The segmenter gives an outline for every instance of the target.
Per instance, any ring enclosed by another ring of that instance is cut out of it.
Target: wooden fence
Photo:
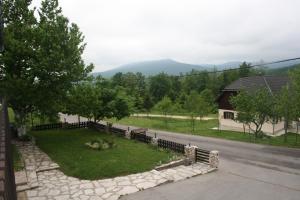
[[[38,125],[31,127],[31,130],[37,131],[42,130],[59,129],[63,128],[66,129],[84,128],[88,127],[88,124],[91,122],[81,122],[79,123],[58,123],[48,124]]]
[[[210,151],[197,148],[195,152],[195,158],[196,162],[202,162],[208,164],[209,164],[209,157]]]
[[[136,140],[140,141],[141,142],[147,143],[147,144],[151,143],[152,139],[152,137],[150,136],[145,135],[147,134],[137,133],[131,132],[130,138]]]
[[[178,143],[171,141],[160,139],[158,139],[158,147],[164,148],[166,149],[170,149],[176,152],[183,153],[184,153],[184,150],[186,145]]]
[[[2,106],[0,120],[0,199],[3,200],[17,200],[15,180],[13,165],[12,147],[11,142],[11,136],[10,132],[8,114],[6,102],[3,99]]]

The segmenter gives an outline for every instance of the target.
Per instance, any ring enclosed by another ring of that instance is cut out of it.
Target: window
[[[233,121],[234,117],[234,113],[232,112],[224,112],[224,119],[232,119]]]

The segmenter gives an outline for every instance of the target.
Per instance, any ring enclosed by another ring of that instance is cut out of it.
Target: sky
[[[87,44],[83,57],[87,64],[94,63],[95,67],[94,71],[99,72],[114,68],[129,63],[149,60],[168,59],[194,64],[219,64],[234,61],[272,61],[300,56],[300,0],[176,0],[58,0],[65,16],[78,25],[83,33]],[[38,7],[40,0],[34,0],[34,5]]]

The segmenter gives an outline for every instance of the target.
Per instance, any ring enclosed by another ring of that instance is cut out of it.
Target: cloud
[[[214,0],[119,0],[100,1],[90,0],[81,1],[60,0],[60,4],[65,15],[73,22],[77,23],[86,37],[87,46],[84,56],[86,63],[93,62],[96,67],[95,71],[101,71],[124,64],[136,61],[169,58],[188,63],[218,63],[236,60],[243,61],[256,61],[262,59],[267,61],[299,56],[300,45],[300,0],[228,0],[224,1]]]

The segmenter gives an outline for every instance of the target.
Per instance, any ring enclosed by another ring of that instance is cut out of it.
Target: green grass
[[[195,131],[192,131],[191,124],[191,120],[175,119],[168,119],[167,125],[164,118],[155,118],[147,117],[149,118],[135,117],[128,117],[130,118],[125,118],[117,122],[114,120],[110,120],[114,123],[118,123],[126,125],[133,125],[135,126],[149,128],[157,130],[163,130],[181,133],[188,134],[219,138],[238,141],[254,143],[265,144],[277,146],[282,146],[296,148],[300,148],[300,134],[297,144],[296,141],[296,134],[290,133],[287,136],[287,142],[284,142],[284,136],[281,136],[269,139],[269,138],[262,138],[255,139],[253,134],[245,134],[240,132],[230,131],[226,131],[212,130],[213,127],[218,127],[218,120],[196,121],[195,126]]]
[[[51,130],[47,131],[31,132],[32,135],[36,137],[38,146],[45,152],[56,162],[60,165],[61,169],[65,174],[82,179],[87,179],[92,180],[113,177],[152,170],[157,164],[167,162],[173,159],[177,154],[167,151],[158,149],[143,143],[130,140],[120,137],[87,129],[77,129],[75,130]],[[85,146],[85,143],[95,139],[113,139],[117,146],[113,148],[100,151],[91,149]]]
[[[19,171],[23,169],[24,167],[24,165],[22,161],[21,156],[16,146],[14,145],[12,146],[13,152],[13,161],[14,169],[15,171]]]

